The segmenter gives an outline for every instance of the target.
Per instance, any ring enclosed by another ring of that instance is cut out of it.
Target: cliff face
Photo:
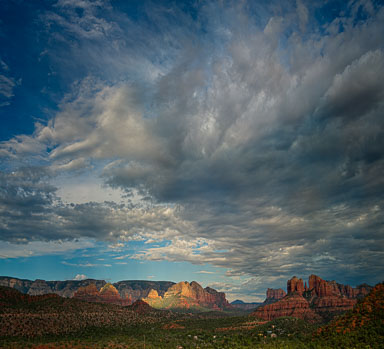
[[[124,306],[132,304],[132,299],[127,297],[125,298],[121,298],[117,290],[113,285],[108,283],[99,290],[94,283],[84,287],[81,287],[74,293],[73,298],[82,299],[80,300],[91,302],[106,303],[111,304],[115,304]]]
[[[326,281],[315,275],[311,275],[308,281],[308,285],[301,279],[294,277],[287,282],[287,290],[288,294],[278,301],[272,304],[267,304],[258,308],[253,314],[261,319],[269,320],[284,316],[294,316],[314,322],[321,321],[327,321],[340,314],[353,308],[359,298],[364,294],[368,293],[371,287],[367,285],[362,285],[356,288],[346,285],[339,284],[334,281]],[[267,292],[267,301],[272,292]]]
[[[302,279],[298,279],[295,275],[292,279],[288,280],[287,285],[287,294],[294,293],[294,292],[300,295],[302,295],[304,291],[304,284]]]
[[[307,320],[311,322],[318,321],[321,319],[310,306],[307,300],[302,296],[294,292],[289,294],[282,299],[274,303],[259,307],[252,315],[265,320],[269,321],[279,317],[290,316],[299,318]]]
[[[38,295],[50,293],[54,293],[64,297],[73,297],[75,293],[79,288],[88,286],[92,284],[96,285],[97,289],[99,290],[107,283],[103,280],[97,280],[93,279],[79,280],[53,281],[38,280],[32,281],[9,277],[0,277],[0,286],[4,286],[14,288],[25,294]],[[121,298],[125,299],[131,297],[133,301],[147,297],[147,296],[151,289],[156,290],[162,297],[169,287],[175,284],[174,282],[160,281],[134,281],[121,281],[113,284],[119,293]]]
[[[0,277],[0,286],[5,286],[17,289],[18,290],[23,293],[31,295],[40,295],[44,294],[53,293],[57,294],[63,297],[72,297],[77,290],[81,287],[87,286],[91,284],[95,284],[99,289],[107,283],[103,280],[96,280],[92,279],[80,280],[52,281],[47,281],[38,279],[34,281],[14,278],[8,277]]]
[[[24,293],[32,295],[38,295],[54,293],[64,297],[73,297],[91,302],[98,302],[125,305],[131,304],[135,301],[141,299],[148,299],[148,303],[152,304],[156,303],[158,308],[172,308],[204,310],[220,310],[232,307],[225,298],[225,294],[208,287],[204,289],[196,282],[183,282],[176,284],[174,282],[162,281],[143,281],[137,280],[121,281],[113,284],[107,283],[103,280],[88,279],[84,280],[51,281],[39,280],[32,281],[8,277],[0,277],[0,286],[5,286],[14,288]]]
[[[286,292],[282,289],[281,288],[277,289],[273,289],[269,288],[267,290],[266,296],[267,294],[267,299],[275,300],[279,300],[286,296]]]
[[[0,286],[4,286],[8,287],[13,288],[21,292],[26,294],[28,291],[30,287],[33,282],[30,280],[20,279],[8,277],[0,277]]]
[[[363,285],[365,290],[366,289],[370,288],[371,290],[365,298],[355,306],[353,310],[342,316],[329,324],[318,329],[316,337],[317,336],[328,338],[334,338],[338,336],[344,336],[346,333],[351,334],[363,333],[363,337],[371,334],[372,337],[377,339],[376,346],[371,343],[372,347],[382,347],[382,341],[378,335],[383,332],[382,328],[384,320],[384,283],[381,283],[372,288],[367,285]]]
[[[282,289],[274,289],[268,288],[266,294],[266,298],[264,302],[260,305],[262,306],[275,303],[286,296],[286,292]]]
[[[207,309],[214,310],[222,310],[227,308],[231,308],[231,306],[225,298],[225,294],[208,287],[204,289],[201,285],[194,281],[190,283],[185,281],[176,284],[170,287],[164,294],[164,296],[160,296],[155,290],[151,290],[146,298],[142,299],[151,306],[158,309],[176,309],[203,310]]]
[[[164,281],[138,281],[132,280],[134,281],[120,281],[113,284],[119,292],[122,297],[131,297],[133,301],[140,299],[146,298],[151,290],[155,290],[160,296],[164,296],[165,292],[172,286],[176,283],[172,282]]]

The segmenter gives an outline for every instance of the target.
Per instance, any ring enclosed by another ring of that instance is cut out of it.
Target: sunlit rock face
[[[194,281],[190,283],[183,281],[171,286],[165,293],[163,297],[159,296],[155,290],[151,290],[146,298],[142,299],[152,306],[159,309],[168,309],[205,310],[220,310],[232,308],[225,297],[225,294],[208,287],[204,289],[201,285]]]
[[[358,299],[369,293],[372,288],[367,285],[363,285],[353,288],[351,286],[339,284],[334,281],[327,281],[315,275],[311,275],[308,281],[308,285],[295,276],[287,281],[287,294],[277,301],[272,304],[265,303],[253,312],[253,315],[264,320],[270,320],[285,316],[291,316],[305,319],[312,322],[327,321],[340,314],[353,308]],[[274,295],[274,292],[268,291],[266,301]]]

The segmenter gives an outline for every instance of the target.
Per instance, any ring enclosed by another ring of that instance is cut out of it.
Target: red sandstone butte
[[[291,293],[286,296],[282,299],[277,302],[257,308],[252,314],[253,315],[261,319],[269,321],[276,318],[288,316],[295,317],[307,320],[313,322],[321,320],[321,318],[311,309],[309,304],[307,300],[302,296],[297,293]]]
[[[346,285],[339,284],[334,281],[327,281],[315,275],[311,275],[308,281],[308,285],[295,276],[287,282],[287,295],[278,301],[272,304],[268,304],[267,301],[272,294],[269,288],[267,294],[266,305],[257,308],[252,314],[257,317],[268,321],[279,317],[288,316],[296,317],[308,320],[313,322],[332,319],[333,317],[351,309],[356,303],[358,298],[361,298],[370,291],[371,287],[367,285],[361,285],[356,288]]]
[[[286,292],[282,289],[281,288],[277,289],[273,289],[269,288],[267,290],[267,299],[279,300],[286,296]]]
[[[107,284],[102,287],[99,292],[95,284],[91,284],[85,287],[81,287],[74,293],[73,298],[80,299],[84,301],[114,304],[121,305],[125,306],[131,304],[132,302],[131,298],[127,297],[125,298],[121,298],[119,293],[115,287],[111,284]]]

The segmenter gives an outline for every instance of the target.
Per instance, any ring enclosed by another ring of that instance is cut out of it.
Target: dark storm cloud
[[[47,184],[48,180],[52,175],[51,171],[36,167],[25,167],[13,172],[0,172],[0,240],[16,243],[27,243],[31,241],[69,240],[86,237],[101,240],[114,241],[118,239],[123,241],[128,240],[137,233],[145,234],[149,231],[160,234],[167,229],[171,230],[181,228],[186,229],[185,225],[178,220],[173,210],[166,207],[156,208],[141,208],[126,204],[118,204],[111,202],[98,203],[92,202],[81,204],[64,204],[56,194],[57,188]]]
[[[86,79],[73,97],[63,101],[59,113],[46,127],[41,126],[29,140],[52,147],[47,160],[53,171],[71,170],[75,160],[77,168],[97,160],[103,163],[102,176],[107,184],[131,192],[137,190],[157,204],[178,204],[170,214],[155,205],[153,219],[140,210],[127,220],[130,209],[106,204],[89,203],[70,207],[58,203],[52,210],[53,190],[42,186],[35,199],[37,210],[52,215],[48,225],[45,214],[31,219],[36,226],[34,238],[54,238],[86,236],[102,239],[119,239],[130,229],[136,233],[149,233],[157,241],[168,240],[168,246],[146,248],[134,257],[155,260],[162,259],[212,264],[228,269],[229,276],[244,275],[269,276],[271,281],[297,274],[317,273],[326,278],[348,277],[351,283],[364,277],[369,282],[383,276],[383,247],[384,143],[383,139],[384,91],[384,9],[363,1],[358,12],[353,1],[330,22],[318,22],[314,14],[318,10],[302,0],[286,8],[272,7],[271,13],[256,23],[248,5],[221,6],[217,4],[202,6],[196,20],[185,16],[192,34],[175,19],[170,23],[159,6],[153,14],[159,29],[154,35],[163,44],[169,44],[172,55],[163,65],[146,55],[139,44],[137,66],[146,61],[148,92],[133,83],[105,84]],[[80,30],[77,37],[87,34],[99,36],[106,31],[84,33],[75,24],[83,25],[71,9],[69,18],[54,20],[69,31]],[[12,226],[7,220],[2,229],[3,239],[30,238],[25,228]],[[3,143],[3,154],[17,156],[20,142]],[[96,24],[96,28],[110,28],[107,22],[93,19],[95,12],[89,11],[84,19]],[[114,71],[118,72],[132,48],[114,60]],[[65,222],[62,228],[48,229],[56,222]],[[169,40],[172,25],[176,32],[172,45]],[[4,191],[4,213],[9,202]],[[17,225],[25,222],[20,213]],[[7,179],[16,188],[22,185]],[[144,39],[150,37],[147,26]]]

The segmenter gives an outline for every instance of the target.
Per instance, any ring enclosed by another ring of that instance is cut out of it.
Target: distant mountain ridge
[[[14,288],[25,294],[32,295],[41,295],[49,293],[54,293],[64,297],[71,298],[79,288],[88,286],[94,284],[98,290],[99,290],[108,283],[104,280],[91,279],[79,280],[49,281],[38,279],[34,280],[22,279],[12,277],[2,276],[0,279],[0,286],[4,286]],[[132,302],[146,297],[150,291],[152,289],[156,290],[160,295],[164,295],[168,288],[175,284],[174,282],[166,281],[131,280],[124,281],[120,281],[112,284],[119,293],[120,297],[124,299],[128,297],[131,297]]]
[[[230,303],[232,307],[233,307],[240,310],[246,311],[250,311],[255,309],[261,305],[263,303],[258,302],[254,302],[248,303],[241,300],[235,300]]]
[[[53,293],[66,298],[76,298],[84,301],[114,304],[124,306],[128,306],[138,300],[143,300],[151,306],[158,309],[167,309],[193,311],[204,311],[233,309],[227,300],[224,293],[220,292],[208,287],[204,288],[195,281],[189,283],[185,281],[175,284],[174,282],[164,281],[128,280],[115,283],[107,283],[103,280],[88,279],[84,280],[48,281],[38,279],[34,281],[9,277],[0,277],[0,286],[10,287],[18,290],[23,293],[30,295],[41,295]]]

